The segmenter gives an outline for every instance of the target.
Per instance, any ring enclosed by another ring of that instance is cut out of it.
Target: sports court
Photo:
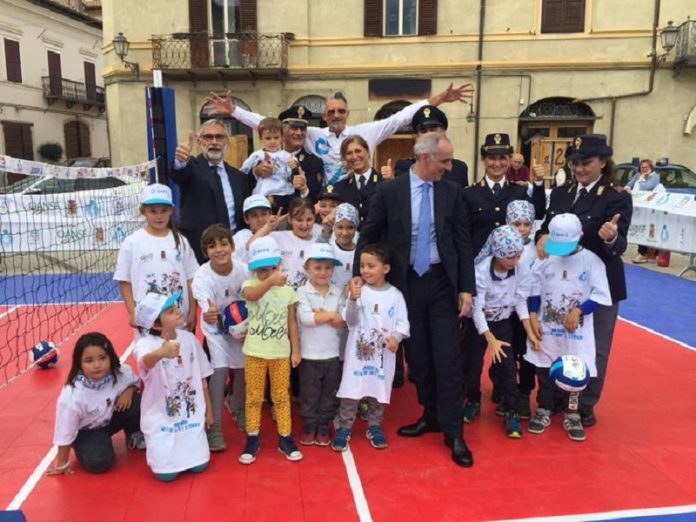
[[[482,417],[465,429],[466,440],[474,453],[475,467],[465,470],[453,465],[438,433],[415,439],[403,439],[395,435],[396,427],[412,421],[421,413],[411,383],[396,391],[386,414],[385,429],[390,445],[385,451],[375,451],[364,437],[362,421],[356,421],[349,452],[338,454],[325,447],[303,447],[304,461],[290,464],[276,450],[275,426],[265,408],[261,451],[255,464],[245,467],[236,462],[244,439],[226,412],[223,422],[229,450],[213,455],[209,469],[197,476],[185,474],[167,485],[153,479],[142,452],[125,450],[122,435],[116,435],[117,462],[112,472],[93,476],[77,467],[76,474],[47,477],[42,474],[52,460],[51,446],[55,401],[68,371],[71,348],[79,334],[95,330],[105,333],[123,355],[132,339],[125,312],[110,274],[5,277],[3,295],[43,295],[30,304],[17,298],[0,309],[0,331],[9,342],[22,327],[24,347],[46,336],[42,323],[60,324],[75,331],[61,345],[61,362],[52,370],[29,369],[0,390],[0,505],[4,509],[21,509],[29,521],[250,520],[373,520],[377,521],[502,520],[547,517],[551,520],[696,520],[696,444],[692,441],[696,428],[696,396],[692,393],[696,364],[696,331],[693,327],[696,282],[626,265],[630,299],[622,304],[605,394],[598,410],[598,425],[587,430],[587,440],[581,444],[568,439],[557,417],[544,435],[525,434],[521,440],[507,440],[491,402],[484,400]],[[60,288],[42,293],[16,292],[23,285]],[[45,297],[62,295],[56,302],[47,302]],[[484,378],[484,393],[490,394],[490,384]],[[7,363],[7,345],[0,354]]]

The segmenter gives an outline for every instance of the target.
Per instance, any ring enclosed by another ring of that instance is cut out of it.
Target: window
[[[417,35],[417,0],[385,0],[384,5],[384,36],[396,36]]]
[[[95,64],[91,62],[84,62],[84,79],[86,96],[87,100],[91,101],[95,101],[97,98]]]
[[[84,122],[77,120],[73,120],[64,124],[65,152],[66,158],[70,159],[78,157],[87,157],[91,156],[91,143],[89,126]]]
[[[233,33],[240,32],[240,0],[210,0],[210,27],[212,35],[217,38],[222,38],[227,33]]]
[[[309,126],[322,127],[326,127],[326,123],[322,118],[325,108],[325,99],[323,96],[315,95],[309,95],[298,98],[291,106],[302,105],[312,112],[312,117],[309,121]]]
[[[542,9],[541,33],[569,33],[584,32],[585,24],[585,0],[543,0]]]
[[[6,67],[7,79],[9,82],[22,83],[21,63],[19,42],[12,40],[4,39],[4,43]]]
[[[60,54],[49,50],[47,53],[48,61],[50,92],[51,96],[60,97],[62,96],[62,82],[61,59]]]
[[[32,124],[2,121],[5,144],[5,154],[12,157],[33,160],[34,158],[32,132]]]

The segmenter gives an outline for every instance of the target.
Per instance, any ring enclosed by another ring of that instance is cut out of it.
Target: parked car
[[[105,195],[124,195],[128,193],[137,193],[145,187],[145,182],[132,178],[123,176],[115,177],[91,178],[65,179],[48,176],[44,177],[26,176],[25,178],[10,185],[4,193],[22,195],[43,195],[69,193],[84,191],[97,191],[106,190]],[[131,186],[135,183],[143,185],[138,188]]]
[[[678,192],[683,193],[696,194],[696,173],[684,165],[670,163],[668,158],[661,158],[654,163],[654,169],[660,176],[660,180],[665,189],[669,192]],[[619,185],[625,186],[638,171],[640,159],[634,157],[631,163],[621,163],[616,166],[615,179]]]
[[[110,158],[100,157],[78,157],[67,160],[65,163],[65,166],[72,167],[85,167],[94,168],[111,167],[111,163]]]

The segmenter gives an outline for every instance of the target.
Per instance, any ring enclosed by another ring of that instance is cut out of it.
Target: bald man
[[[511,164],[507,172],[506,176],[509,183],[521,182],[526,185],[530,179],[530,172],[527,166],[524,165],[524,156],[519,153],[513,153],[511,157]]]

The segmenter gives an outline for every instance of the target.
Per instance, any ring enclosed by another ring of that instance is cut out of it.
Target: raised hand
[[[165,340],[159,349],[161,354],[162,358],[173,359],[179,357],[180,345],[178,341],[174,340]]]
[[[283,209],[282,207],[278,209],[277,214],[271,214],[268,219],[264,226],[269,231],[275,230],[281,221],[287,218],[287,214],[281,214]]]
[[[282,286],[286,285],[287,281],[287,274],[283,273],[279,271],[275,271],[274,273],[270,275],[268,279],[270,284],[273,286]]]
[[[451,83],[444,91],[436,95],[430,97],[428,101],[430,105],[437,106],[442,103],[446,103],[458,101],[463,102],[470,102],[473,97],[474,89],[473,85],[469,83],[456,87]]]
[[[195,137],[193,131],[189,130],[187,140],[178,144],[175,150],[175,159],[181,162],[187,162],[193,148],[194,139]]]
[[[203,314],[203,319],[207,324],[216,325],[218,316],[218,310],[214,302],[208,297],[208,309]]]
[[[205,100],[207,109],[209,113],[222,114],[232,114],[236,108],[230,91],[228,90],[223,98],[216,93],[211,91]]]
[[[617,236],[618,232],[618,225],[621,215],[618,213],[613,216],[611,220],[604,223],[599,230],[598,234],[601,239],[605,241],[612,241]]]
[[[531,158],[530,172],[532,173],[533,181],[543,181],[545,177],[545,169],[543,165],[538,165],[535,158]]]
[[[382,174],[383,179],[393,179],[394,177],[394,171],[392,165],[392,160],[393,159],[389,158],[386,165],[382,166],[380,170],[381,176]]]
[[[297,166],[297,173],[292,178],[293,188],[301,193],[307,189],[307,182],[305,174],[301,167]]]
[[[361,288],[363,283],[362,278],[358,277],[354,277],[349,281],[348,286],[349,296],[352,301],[356,300],[360,297],[361,293]]]
[[[545,234],[541,236],[540,235],[539,239],[536,244],[537,256],[538,254],[539,259],[545,259],[549,257],[544,248],[545,243],[548,239],[548,234]]]
[[[257,177],[266,178],[273,174],[273,163],[268,153],[264,151],[264,158],[253,168],[253,172]]]

